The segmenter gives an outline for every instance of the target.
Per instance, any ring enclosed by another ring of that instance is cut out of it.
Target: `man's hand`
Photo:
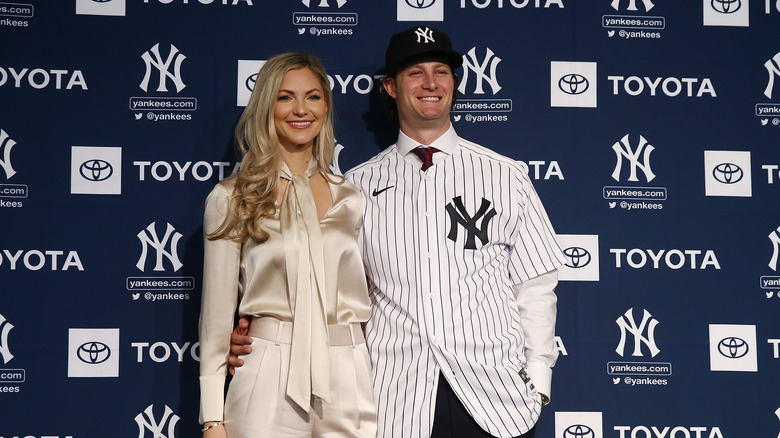
[[[252,337],[247,336],[250,323],[250,317],[241,317],[238,322],[238,324],[231,334],[231,354],[228,358],[229,366],[229,371],[232,376],[235,372],[235,368],[243,366],[244,362],[237,356],[250,354],[253,349],[248,345],[252,343]]]

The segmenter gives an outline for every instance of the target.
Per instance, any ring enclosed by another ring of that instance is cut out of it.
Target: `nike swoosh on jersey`
[[[387,190],[388,190],[394,187],[395,186],[389,186],[380,190],[376,189],[373,190],[372,195],[373,196],[375,197]]]

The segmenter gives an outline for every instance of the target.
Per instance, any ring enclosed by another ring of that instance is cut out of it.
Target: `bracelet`
[[[208,431],[208,430],[221,425],[224,424],[223,422],[219,421],[217,422],[215,422],[208,426],[204,427],[201,431],[201,432],[205,432]]]

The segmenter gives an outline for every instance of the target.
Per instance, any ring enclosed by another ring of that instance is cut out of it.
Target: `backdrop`
[[[394,143],[397,128],[386,121],[376,94],[389,35],[413,25],[445,30],[464,59],[452,122],[460,135],[525,163],[569,258],[559,286],[558,343],[561,355],[554,371],[552,402],[542,414],[537,436],[563,438],[731,438],[780,436],[780,272],[780,0],[389,0],[372,2],[356,0],[18,0],[0,4],[0,437],[106,437],[177,438],[198,436],[198,321],[202,264],[202,213],[206,193],[237,168],[231,134],[264,60],[279,52],[298,50],[318,54],[329,72],[334,93],[339,153],[333,168],[342,173]]]

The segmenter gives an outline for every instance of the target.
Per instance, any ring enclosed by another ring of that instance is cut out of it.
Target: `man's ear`
[[[395,82],[393,78],[391,77],[386,77],[382,80],[382,84],[387,94],[391,97],[395,99],[397,96],[395,86]]]

